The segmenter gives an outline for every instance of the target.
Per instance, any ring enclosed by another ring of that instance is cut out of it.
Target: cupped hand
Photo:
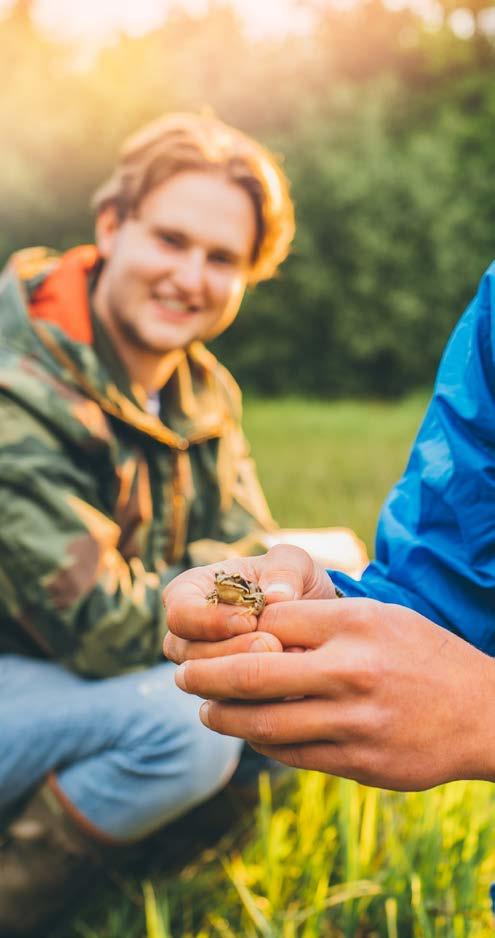
[[[492,740],[495,715],[495,662],[472,646],[410,609],[367,599],[343,599],[338,602],[321,601],[273,604],[265,610],[263,628],[285,647],[298,644],[310,649],[304,654],[245,654],[200,661],[188,661],[178,669],[176,680],[182,689],[209,699],[200,713],[204,723],[218,732],[247,739],[256,750],[289,765],[318,770],[358,780],[362,783],[399,790],[419,790],[458,778],[495,779],[495,755]]]
[[[305,550],[289,545],[277,545],[261,556],[233,558],[223,562],[191,569],[179,575],[164,589],[163,600],[166,609],[168,632],[164,644],[164,654],[178,664],[190,658],[210,658],[253,650],[276,651],[283,649],[279,639],[273,634],[265,633],[263,624],[269,605],[283,601],[327,599],[335,598],[335,589],[327,572]],[[220,603],[216,606],[208,605],[205,598],[214,588],[217,571],[236,573],[258,584],[266,595],[267,607],[259,618],[235,606]],[[261,643],[253,649],[254,642]]]

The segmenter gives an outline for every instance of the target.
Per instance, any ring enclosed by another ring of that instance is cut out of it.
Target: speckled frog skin
[[[265,596],[257,584],[245,579],[239,574],[228,574],[223,571],[218,571],[215,575],[215,589],[206,597],[208,605],[216,605],[222,603],[242,606],[245,612],[260,615],[265,605]]]

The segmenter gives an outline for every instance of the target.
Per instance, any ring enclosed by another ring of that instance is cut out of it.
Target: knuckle
[[[218,637],[218,629],[215,628],[215,624],[208,620],[200,623],[197,619],[196,624],[195,635],[194,637],[207,642],[215,641]]]
[[[389,737],[392,729],[388,715],[382,707],[368,708],[367,716],[368,732],[368,738],[378,742]]]
[[[385,679],[385,665],[380,660],[379,656],[368,649],[361,643],[355,648],[346,643],[345,649],[332,661],[328,656],[318,658],[322,681],[337,682],[349,693],[361,697],[374,697]]]
[[[362,750],[356,747],[348,747],[343,751],[341,756],[342,766],[345,776],[359,781],[363,781],[367,778],[370,771],[370,764],[368,754],[365,756]]]
[[[358,693],[364,695],[369,695],[374,692],[375,688],[380,685],[382,678],[382,670],[378,662],[373,660],[360,660],[359,662],[355,662],[349,674],[349,679],[352,684],[354,690]]]
[[[354,778],[363,784],[377,784],[381,787],[389,787],[383,785],[384,777],[384,764],[381,752],[377,752],[373,748],[370,747],[361,749],[355,756],[355,760]]]
[[[197,618],[196,624],[197,628],[197,637],[202,641],[212,642],[221,641],[232,636],[227,622],[226,626],[220,619],[219,614],[216,609],[208,610],[211,614],[205,613],[203,619]]]
[[[274,733],[274,727],[272,718],[267,708],[262,707],[254,717],[252,723],[252,727],[250,731],[252,738],[262,742],[269,742],[273,739]]]
[[[236,669],[232,676],[232,689],[235,696],[246,697],[248,698],[256,695],[260,687],[262,675],[262,663],[265,656],[253,654],[243,659],[241,668]]]
[[[336,679],[338,680],[340,675],[335,661],[332,661],[329,656],[323,655],[317,652],[313,657],[312,666],[315,679],[318,685],[323,689],[330,687],[334,684]]]
[[[260,625],[257,630],[262,630],[277,634],[283,623],[283,617],[286,615],[280,603],[273,603],[265,607],[265,608],[260,619]]]
[[[293,768],[305,768],[308,761],[303,747],[299,748],[291,746],[287,746],[284,750],[283,762]]]
[[[372,747],[362,740],[351,739],[352,741],[339,743],[336,755],[336,761],[337,773],[365,784],[372,777],[374,769],[378,760],[377,756]]]
[[[368,625],[370,612],[368,606],[368,600],[360,598],[353,600],[351,625],[353,631],[361,631],[367,628]]]
[[[362,598],[355,600],[356,604],[354,608],[353,624],[359,627],[365,632],[373,632],[380,627],[380,621],[383,615],[384,608],[384,604],[379,601],[368,598]]]

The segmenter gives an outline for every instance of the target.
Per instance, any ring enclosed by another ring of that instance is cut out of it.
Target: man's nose
[[[199,293],[203,290],[206,267],[206,259],[205,252],[199,248],[194,248],[184,253],[177,265],[175,272],[174,279],[176,284],[179,288],[192,294]]]

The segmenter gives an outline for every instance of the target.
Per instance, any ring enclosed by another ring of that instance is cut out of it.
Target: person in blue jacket
[[[263,557],[231,561],[221,567],[258,582],[268,598],[261,617],[240,614],[233,606],[204,604],[218,565],[187,571],[169,585],[164,593],[170,630],[164,653],[180,664],[175,681],[185,690],[207,698],[201,709],[201,721],[218,732],[243,737],[258,751],[290,765],[324,771],[380,787],[401,790],[423,789],[458,778],[495,780],[495,660],[495,457],[495,262],[481,280],[477,294],[456,327],[444,353],[431,399],[404,474],[385,502],[378,525],[375,558],[358,582],[339,572],[324,571],[297,547],[276,547]]]

